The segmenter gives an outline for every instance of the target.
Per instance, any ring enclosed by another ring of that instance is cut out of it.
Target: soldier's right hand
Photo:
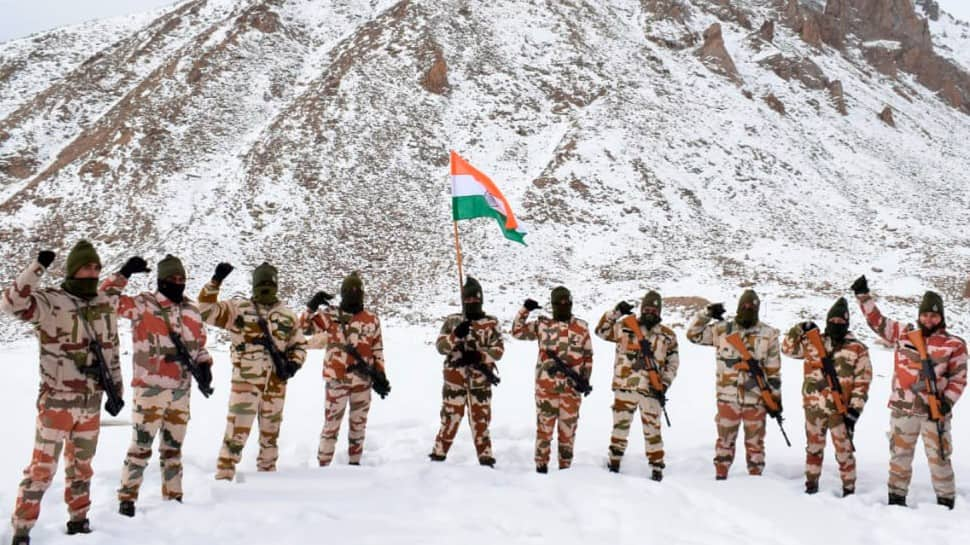
[[[843,418],[846,427],[850,434],[850,435],[854,433],[855,426],[861,414],[854,408],[848,408],[846,413]]]
[[[615,310],[619,312],[624,315],[630,314],[632,312],[633,306],[626,301],[621,301],[615,306]]]
[[[234,268],[231,264],[224,262],[218,264],[213,275],[212,280],[217,283],[221,283],[234,269]]]
[[[852,283],[851,288],[856,295],[861,295],[869,293],[869,289],[866,277],[863,274]]]
[[[812,321],[804,321],[799,324],[803,334],[808,332],[814,329],[818,329],[818,326]]]
[[[469,320],[464,320],[456,326],[453,333],[458,338],[464,338],[470,333],[471,324]]]
[[[528,298],[524,301],[523,306],[527,311],[531,312],[541,307],[538,302],[530,298]]]
[[[316,312],[321,304],[328,306],[330,305],[330,301],[334,296],[331,294],[322,291],[318,291],[308,302],[307,305],[308,309],[312,312]]]
[[[56,254],[53,251],[45,250],[44,251],[40,251],[37,257],[37,261],[46,269],[50,266],[54,259]]]
[[[726,310],[723,303],[715,303],[707,306],[707,311],[710,317],[716,320],[722,320]]]
[[[123,275],[126,278],[130,278],[131,274],[149,272],[150,270],[146,261],[141,256],[135,256],[130,258],[129,258],[119,271],[119,274]]]

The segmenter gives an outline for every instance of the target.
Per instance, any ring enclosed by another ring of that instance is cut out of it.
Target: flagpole
[[[463,281],[462,256],[459,239],[458,226],[457,221],[453,221],[453,227],[455,242],[455,246],[458,269],[458,280],[459,294],[461,294]]]

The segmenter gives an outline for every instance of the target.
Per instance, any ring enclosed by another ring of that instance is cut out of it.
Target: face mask
[[[845,323],[840,323],[826,322],[825,334],[836,344],[840,344],[844,341],[849,329],[849,324]]]
[[[253,299],[256,303],[264,305],[272,305],[278,302],[277,293],[277,286],[264,284],[254,288]]]
[[[662,319],[659,315],[652,313],[645,313],[640,315],[639,322],[648,330],[652,329],[655,326],[660,323]]]
[[[462,302],[463,313],[468,320],[475,320],[483,318],[485,316],[482,309],[482,303],[479,301],[475,302]]]
[[[165,280],[159,280],[157,286],[159,292],[171,301],[177,304],[183,302],[184,296],[185,284],[176,283]]]
[[[86,300],[90,300],[97,296],[98,278],[68,278],[61,285],[62,289],[75,296]]]
[[[363,309],[362,303],[364,292],[358,288],[350,288],[345,290],[341,289],[341,296],[340,309],[345,312],[355,314]]]
[[[570,320],[572,316],[572,303],[567,300],[552,303],[552,312],[554,320],[565,322]]]

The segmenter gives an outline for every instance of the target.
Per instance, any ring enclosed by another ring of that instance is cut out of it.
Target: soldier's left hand
[[[126,278],[130,278],[131,274],[149,272],[151,269],[147,267],[147,263],[141,256],[135,256],[128,259],[126,263],[122,267],[119,272],[122,275]]]
[[[530,298],[528,298],[524,301],[523,306],[527,311],[531,312],[541,307],[538,302]]]
[[[799,324],[802,330],[803,334],[808,332],[814,329],[818,329],[818,326],[812,321],[804,321]]]

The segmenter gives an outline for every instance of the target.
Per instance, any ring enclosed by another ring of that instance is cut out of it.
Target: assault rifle
[[[754,358],[742,341],[741,337],[736,333],[727,336],[726,340],[733,348],[739,352],[742,358],[743,367],[739,366],[740,370],[748,371],[755,379],[768,414],[770,416],[776,420],[787,445],[791,448],[791,444],[783,426],[783,419],[781,406],[773,394],[770,385],[768,384],[765,372],[760,362]]]
[[[640,325],[635,316],[629,315],[623,320],[623,324],[633,331],[638,341],[639,349],[636,359],[632,369],[636,371],[646,370],[650,389],[660,404],[667,426],[672,427],[666,409],[667,398],[666,393],[666,388],[663,383],[660,370],[654,356],[650,343],[645,338],[641,330]]]
[[[253,342],[264,347],[269,354],[273,364],[276,375],[281,381],[285,382],[295,374],[295,369],[291,369],[290,365],[283,354],[279,350],[276,345],[270,332],[267,321],[261,316],[256,320],[263,334]]]
[[[946,453],[944,449],[945,424],[942,408],[942,399],[938,389],[936,375],[933,362],[929,357],[923,335],[921,330],[916,329],[907,332],[907,337],[916,348],[920,356],[922,368],[920,373],[925,381],[929,411],[929,419],[935,422],[939,440],[939,450],[941,459],[946,461]]]
[[[381,371],[376,367],[368,364],[353,344],[347,343],[343,347],[346,353],[354,359],[354,363],[347,367],[347,371],[356,373],[371,380],[371,387],[383,400],[390,393],[391,387],[385,373]]]
[[[195,379],[198,389],[207,399],[214,391],[211,385],[211,373],[207,376],[203,375],[202,367],[194,361],[182,340],[181,335],[173,331],[169,331],[169,336],[176,350],[176,358],[182,365]]]
[[[495,374],[491,368],[483,363],[480,354],[477,349],[472,346],[467,339],[462,339],[459,343],[455,350],[461,353],[461,357],[456,360],[452,360],[449,364],[452,368],[468,367],[482,374],[490,384],[494,386],[500,384],[500,378]],[[474,358],[468,358],[471,353],[477,354]],[[469,360],[474,359],[474,361]]]
[[[570,380],[573,388],[578,392],[584,395],[584,397],[589,395],[592,391],[592,387],[587,379],[575,370],[569,366],[554,352],[550,350],[545,350],[545,354],[554,361],[554,365],[549,368],[550,375],[555,375],[557,372],[562,374]]]
[[[90,339],[88,347],[95,360],[94,364],[85,370],[92,370],[97,373],[98,380],[107,397],[105,405],[105,410],[112,416],[117,416],[124,405],[124,401],[119,395],[112,376],[110,369],[103,353],[103,348],[100,342],[96,339]]]
[[[806,336],[811,344],[815,349],[819,356],[825,378],[836,407],[836,411],[844,418],[847,413],[847,408],[845,402],[845,395],[842,386],[835,368],[833,359],[828,354],[818,329],[817,328],[807,331]],[[852,429],[847,428],[847,435],[852,451],[856,450],[854,444],[853,437],[854,433]]]

